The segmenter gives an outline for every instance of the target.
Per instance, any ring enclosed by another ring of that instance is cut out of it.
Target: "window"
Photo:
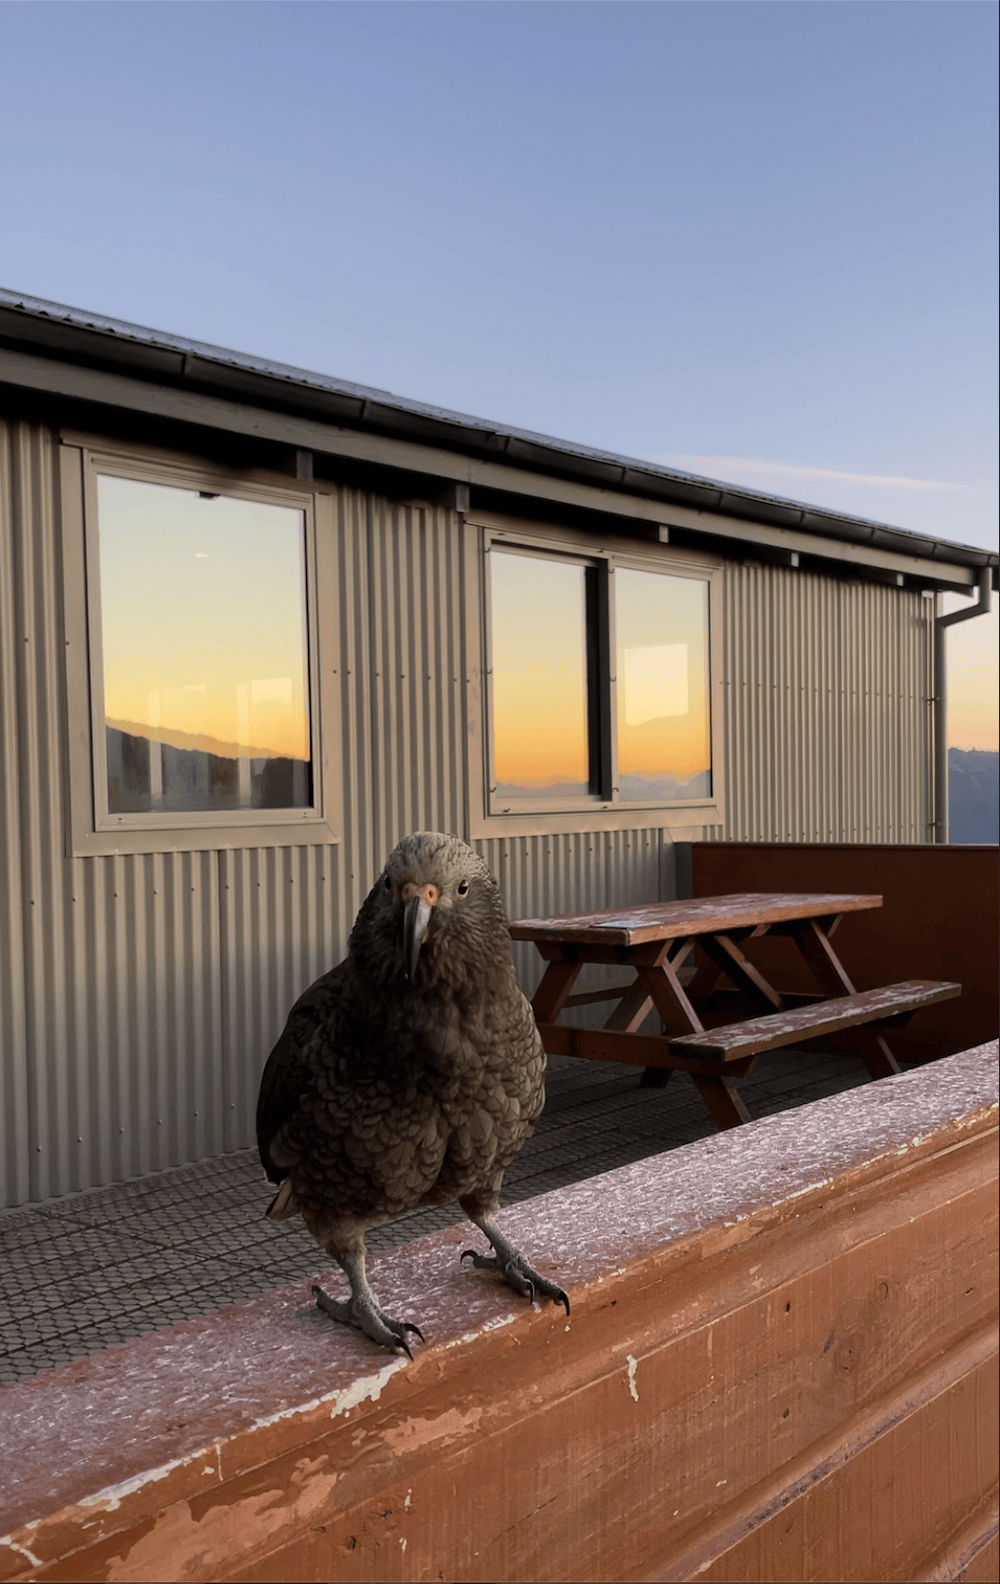
[[[708,798],[712,791],[710,708],[708,681],[708,583],[620,567],[613,573],[617,695],[617,785],[621,800],[635,802]]]
[[[107,807],[110,815],[308,807],[311,803],[311,755],[308,695],[304,512],[285,506],[99,474],[97,480],[103,705],[107,771]]]
[[[83,452],[84,561],[89,679],[88,830],[81,827],[80,764],[73,777],[75,851],[125,850],[333,839],[324,816],[318,707],[314,498],[308,491],[270,486],[203,471]],[[115,832],[113,845],[98,838]]]
[[[500,799],[581,796],[590,788],[593,755],[589,741],[586,586],[589,570],[577,564],[499,553],[491,558],[492,632],[492,790]]]
[[[713,569],[664,554],[583,554],[578,535],[573,546],[518,542],[514,535],[486,533],[487,817],[594,810],[622,812],[658,809],[684,811],[674,823],[715,823],[718,788],[713,736],[710,598]]]

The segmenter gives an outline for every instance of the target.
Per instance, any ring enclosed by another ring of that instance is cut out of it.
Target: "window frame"
[[[473,696],[478,694],[478,732],[470,711],[470,828],[474,837],[572,832],[580,830],[669,829],[677,840],[724,822],[724,744],[721,594],[723,563],[719,557],[615,535],[613,544],[583,532],[477,511],[466,518],[469,558],[479,571],[475,586],[467,589],[469,623],[470,662],[479,654],[478,679],[471,663],[468,679]],[[588,685],[588,716],[596,717],[595,732],[609,758],[596,769],[606,779],[601,792],[574,797],[502,799],[493,791],[492,616],[490,555],[504,552],[566,561],[594,569],[606,588],[602,612],[587,633],[588,660],[596,652],[602,666],[601,697],[594,699]],[[617,709],[615,619],[613,580],[617,567],[694,580],[708,586],[708,692],[713,794],[702,799],[625,801],[614,789],[617,770]]]
[[[113,441],[64,433],[60,438],[66,642],[66,695],[69,753],[69,849],[74,856],[324,844],[340,841],[340,785],[330,761],[330,748],[340,740],[336,675],[324,653],[336,643],[336,628],[323,621],[336,607],[333,501],[330,489],[258,470],[237,470],[202,459]],[[108,809],[106,741],[103,689],[103,627],[100,597],[97,479],[101,474],[291,508],[303,513],[305,535],[304,574],[312,787],[313,804],[307,809],[242,809],[203,811],[154,811],[116,815]]]

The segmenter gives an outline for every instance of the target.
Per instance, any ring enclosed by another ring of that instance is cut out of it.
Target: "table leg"
[[[668,1068],[647,1067],[643,1069],[638,1087],[645,1087],[659,1089],[665,1088],[672,1075],[672,1069]]]
[[[704,1031],[704,1026],[679,979],[674,962],[664,951],[658,962],[650,964],[636,963],[637,975],[636,986],[643,985],[660,1014],[668,1024],[676,1021],[676,1014],[679,1009],[689,1032],[700,1033]]]
[[[691,1074],[692,1079],[712,1119],[722,1128],[734,1127],[752,1119],[736,1089],[733,1078]]]
[[[571,992],[583,964],[558,957],[551,960],[531,1002],[537,1024],[554,1022]]]
[[[851,1031],[856,1053],[872,1078],[880,1078],[900,1073],[900,1066],[883,1036],[870,1026],[861,1026]]]
[[[642,987],[666,1023],[674,1021],[678,1008],[692,1032],[702,1032],[703,1026],[678,977],[677,969],[683,962],[693,942],[682,941],[671,955],[668,948],[657,954],[660,961],[653,964],[637,966],[636,988]],[[670,1068],[648,1067],[643,1070],[639,1087],[662,1088],[668,1083],[671,1073]]]
[[[711,996],[723,981],[724,974],[707,954],[703,954],[703,959],[698,965],[695,973],[688,986],[691,996],[701,1004],[707,1003]]]
[[[839,959],[829,939],[839,917],[831,922],[829,930],[824,930],[822,922],[816,918],[797,921],[792,934],[801,953],[823,989],[831,996],[856,993],[855,987]]]
[[[785,1004],[781,994],[769,983],[761,972],[742,952],[734,939],[725,934],[720,933],[713,936],[704,936],[700,942],[702,949],[720,971],[727,976],[737,988],[750,996],[752,1000],[771,1010],[782,1010]]]
[[[832,996],[857,994],[855,988],[828,938],[841,919],[837,915],[824,930],[823,921],[816,919],[804,920],[793,935],[803,956],[822,987]],[[899,1073],[901,1069],[884,1037],[871,1027],[862,1026],[851,1030],[851,1045],[872,1078],[879,1078]]]
[[[637,984],[628,989],[604,1024],[605,1029],[616,1032],[634,1032],[639,1029],[653,1007],[653,1003],[644,986]]]

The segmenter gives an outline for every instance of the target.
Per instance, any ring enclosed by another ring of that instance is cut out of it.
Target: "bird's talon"
[[[318,1307],[338,1322],[356,1327],[378,1345],[404,1351],[412,1361],[413,1355],[407,1340],[408,1333],[417,1336],[421,1342],[425,1340],[419,1326],[398,1320],[384,1314],[369,1293],[367,1300],[354,1293],[350,1299],[340,1301],[333,1299],[319,1286],[314,1284],[311,1289]]]
[[[472,1249],[465,1250],[461,1256],[462,1262],[468,1256],[477,1269],[492,1269],[498,1271],[512,1288],[531,1303],[546,1297],[564,1305],[568,1316],[570,1309],[569,1298],[562,1288],[533,1269],[520,1252],[500,1239],[494,1242],[494,1253],[490,1256],[481,1256]]]

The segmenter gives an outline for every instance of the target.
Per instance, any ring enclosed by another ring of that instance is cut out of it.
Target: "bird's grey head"
[[[392,943],[392,957],[409,983],[428,986],[437,981],[457,989],[461,981],[480,977],[482,969],[500,958],[509,963],[509,937],[498,885],[481,857],[455,835],[433,832],[416,832],[403,838],[387,859],[384,870],[359,917],[358,926],[367,915],[370,928],[382,940],[384,950]]]

